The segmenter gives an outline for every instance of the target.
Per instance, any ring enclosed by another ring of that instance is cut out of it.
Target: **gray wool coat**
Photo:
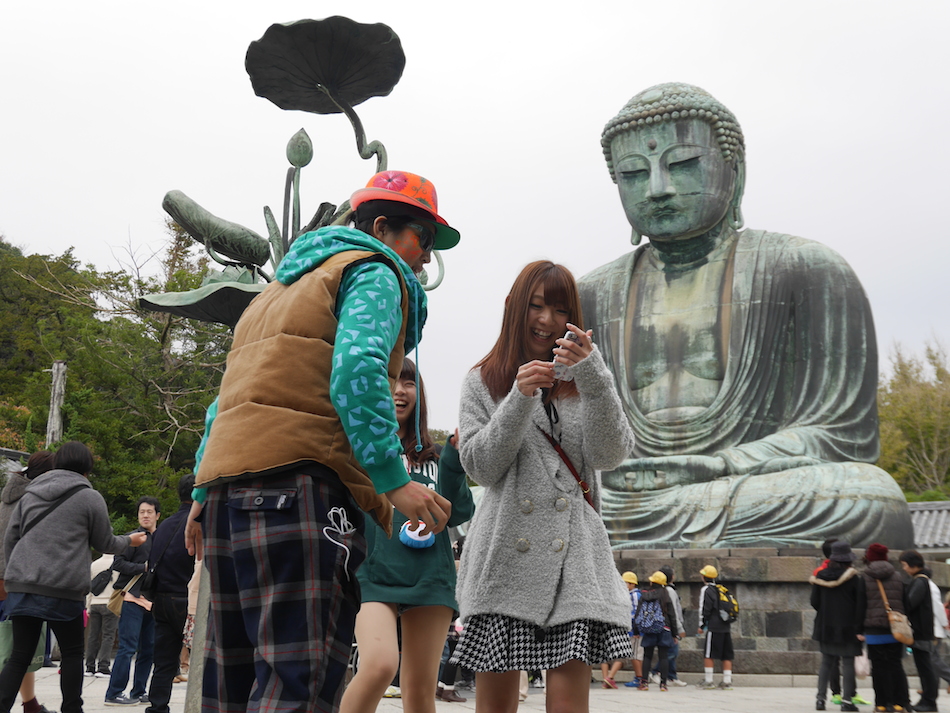
[[[605,527],[598,513],[585,500],[577,481],[538,427],[550,432],[551,427],[539,391],[527,398],[515,385],[504,399],[495,403],[483,381],[478,368],[468,373],[462,388],[460,415],[461,464],[472,479],[486,488],[469,530],[459,569],[457,596],[463,621],[476,614],[501,614],[546,627],[586,618],[629,629],[630,598],[614,563]],[[615,468],[633,450],[634,437],[600,352],[596,350],[572,368],[580,396],[556,400],[561,427],[561,445],[584,480],[591,486],[594,503],[600,509],[599,470]]]

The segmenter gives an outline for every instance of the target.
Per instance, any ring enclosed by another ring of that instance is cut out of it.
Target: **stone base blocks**
[[[643,583],[651,573],[668,564],[674,568],[676,588],[683,603],[686,637],[680,644],[678,668],[686,673],[703,671],[702,648],[704,636],[698,635],[698,600],[702,582],[699,572],[706,564],[713,564],[720,572],[720,581],[734,593],[740,605],[740,617],[732,626],[736,673],[746,674],[793,675],[816,674],[820,663],[818,644],[811,639],[815,614],[810,604],[811,587],[807,580],[824,559],[819,549],[734,548],[724,549],[618,550],[614,554],[619,571],[634,571]],[[934,571],[934,580],[943,590],[950,584],[950,564],[927,562]],[[856,565],[861,570],[862,550],[854,550],[858,557]],[[892,563],[900,570],[897,561],[898,552],[892,552]]]

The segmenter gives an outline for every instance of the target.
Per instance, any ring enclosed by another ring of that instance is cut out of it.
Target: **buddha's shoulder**
[[[614,275],[629,275],[629,273],[638,253],[642,251],[643,247],[637,250],[626,253],[592,270],[577,280],[578,286],[583,292],[585,286],[598,284]]]
[[[810,271],[823,269],[844,270],[851,271],[849,264],[838,252],[823,243],[793,235],[757,230],[745,230],[739,236],[737,253],[752,252],[763,254],[767,263],[773,266],[782,265],[791,270],[800,269]]]

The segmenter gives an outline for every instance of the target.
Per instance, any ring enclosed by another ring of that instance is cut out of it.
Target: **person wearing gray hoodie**
[[[90,546],[104,553],[115,553],[130,545],[137,546],[144,542],[144,532],[122,537],[114,535],[104,499],[87,481],[93,465],[92,454],[85,445],[74,441],[62,445],[55,457],[55,468],[31,482],[13,510],[4,541],[5,569],[0,574],[7,590],[6,611],[13,624],[13,645],[11,655],[0,673],[0,713],[9,713],[18,688],[35,650],[43,621],[47,622],[59,641],[61,653],[62,713],[82,713],[83,645],[83,610],[89,586],[91,559]]]
[[[9,475],[0,495],[0,572],[5,569],[5,557],[3,551],[3,538],[8,526],[10,517],[16,504],[24,494],[30,482],[40,475],[54,469],[54,453],[46,450],[34,452],[29,458],[26,468],[20,472]],[[20,688],[20,694],[23,705],[24,713],[52,713],[44,705],[40,704],[35,695],[35,672],[28,672],[24,675]],[[0,620],[6,620],[4,608],[7,593],[0,578],[0,601]]]

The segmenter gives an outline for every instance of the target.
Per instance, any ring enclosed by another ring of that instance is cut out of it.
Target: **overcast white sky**
[[[445,254],[448,272],[444,286],[430,294],[430,314],[421,353],[434,427],[455,427],[460,379],[497,337],[504,297],[521,266],[548,257],[581,275],[629,250],[629,230],[598,144],[602,127],[637,91],[664,81],[684,81],[704,87],[734,112],[745,131],[748,169],[744,212],[747,226],[800,235],[829,245],[849,260],[866,288],[875,314],[882,369],[895,341],[916,352],[929,337],[947,338],[950,250],[945,219],[950,182],[950,145],[947,136],[950,6],[947,2],[799,1],[641,1],[422,3],[331,1],[168,0],[160,3],[54,1],[6,3],[0,11],[0,127],[0,235],[29,252],[59,254],[72,246],[82,261],[113,268],[128,244],[146,255],[163,244],[164,192],[178,188],[218,215],[266,235],[262,206],[281,212],[287,139],[303,126],[314,141],[316,157],[302,175],[302,211],[307,219],[322,201],[342,202],[374,172],[376,163],[360,160],[346,118],[284,111],[254,94],[244,68],[245,49],[273,23],[342,14],[361,22],[385,22],[399,34],[408,59],[403,78],[389,97],[371,99],[357,108],[370,137],[386,143],[391,167],[421,173],[437,184],[441,212],[462,234],[462,244]]]

